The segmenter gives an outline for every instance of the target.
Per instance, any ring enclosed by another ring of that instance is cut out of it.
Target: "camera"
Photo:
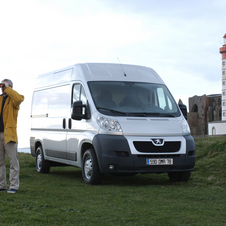
[[[0,83],[0,88],[4,88],[5,86],[5,84],[4,83]]]

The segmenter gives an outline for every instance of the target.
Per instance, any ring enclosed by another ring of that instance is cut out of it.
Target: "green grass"
[[[214,225],[226,225],[226,137],[217,137],[213,138],[202,138],[196,139],[197,159],[195,168],[188,182],[180,182],[174,183],[169,181],[167,174],[148,174],[144,175],[138,174],[133,177],[116,177],[109,175],[105,175],[102,184],[97,186],[93,186],[87,185],[83,182],[80,169],[69,167],[52,167],[49,174],[37,174],[35,167],[35,158],[28,154],[19,154],[21,170],[20,175],[20,189],[18,193],[14,194],[0,193],[0,225],[103,225],[116,226],[135,225],[139,226],[146,225]],[[9,169],[9,164],[7,160],[7,172]]]

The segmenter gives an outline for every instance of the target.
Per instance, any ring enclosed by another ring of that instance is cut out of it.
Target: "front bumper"
[[[195,153],[195,146],[194,139],[190,136],[184,136],[186,143],[186,154],[178,154],[177,152],[165,153],[164,154],[160,153],[149,153],[131,154],[130,147],[127,139],[123,136],[98,134],[94,138],[93,143],[96,153],[101,173],[162,173],[167,172],[190,171],[194,169],[195,163],[196,154]],[[151,158],[173,158],[173,165],[146,165],[147,159]]]

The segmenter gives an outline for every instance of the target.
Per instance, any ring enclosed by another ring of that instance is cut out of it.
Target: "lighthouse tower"
[[[222,54],[222,121],[226,121],[226,33],[223,37],[224,44],[223,45],[220,49],[220,53]]]

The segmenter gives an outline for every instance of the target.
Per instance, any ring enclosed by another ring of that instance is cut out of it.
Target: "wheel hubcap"
[[[85,175],[88,180],[91,178],[92,174],[92,161],[90,157],[87,157],[85,162],[84,169]]]
[[[37,158],[37,169],[40,170],[42,165],[42,157],[41,153],[38,153]]]

